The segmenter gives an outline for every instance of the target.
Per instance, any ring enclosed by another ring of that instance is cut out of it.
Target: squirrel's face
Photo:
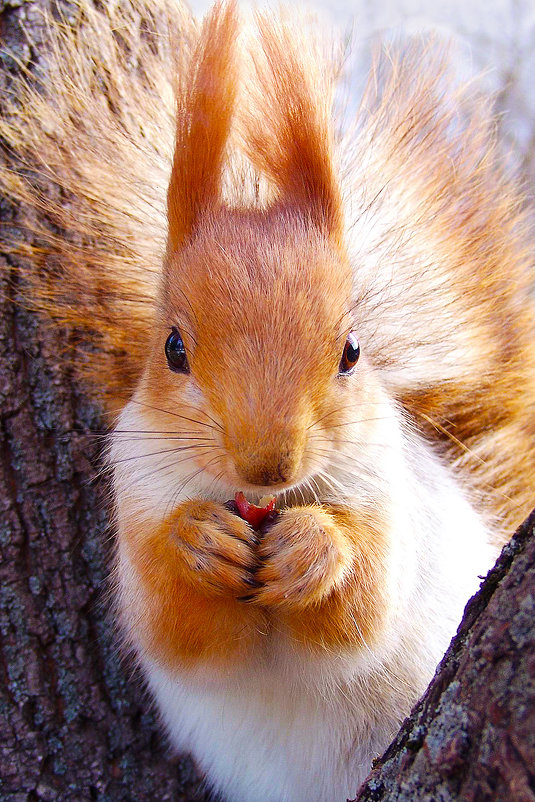
[[[140,392],[148,414],[154,417],[161,410],[160,430],[176,425],[190,441],[187,456],[209,477],[234,489],[276,491],[305,483],[320,472],[347,436],[359,405],[364,425],[376,392],[373,381],[362,379],[371,372],[360,352],[351,306],[351,268],[314,228],[275,212],[268,216],[227,211],[214,217],[189,244],[169,260],[162,289],[161,312],[153,340],[153,351]],[[182,416],[174,425],[166,411]]]

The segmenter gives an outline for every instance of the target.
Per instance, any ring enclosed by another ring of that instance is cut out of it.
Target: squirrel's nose
[[[277,465],[267,464],[252,465],[245,469],[240,471],[243,477],[248,483],[265,486],[271,486],[287,482],[291,478],[292,468],[288,460],[280,460]]]
[[[289,483],[295,478],[300,461],[300,457],[294,452],[288,452],[269,456],[265,454],[240,454],[235,460],[235,466],[238,473],[248,484],[263,486],[274,486]]]

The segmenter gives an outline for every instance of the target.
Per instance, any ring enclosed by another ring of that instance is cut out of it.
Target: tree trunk
[[[62,355],[69,332],[47,330],[26,308],[11,257],[0,262],[0,638],[0,799],[18,802],[39,800],[132,802],[203,799],[191,760],[172,760],[138,676],[116,651],[114,629],[106,599],[108,567],[111,553],[107,476],[101,475],[100,438],[94,434],[105,426],[98,412],[75,385]],[[46,4],[18,3],[0,5],[0,34],[4,46],[15,52],[23,66],[36,59],[47,43],[40,11]],[[0,217],[4,232],[17,223],[17,212],[0,200]],[[9,84],[9,69],[0,78],[0,98]],[[14,62],[4,59],[8,69]]]
[[[461,626],[426,693],[402,727],[397,737],[361,788],[354,802],[414,802],[435,800],[442,802],[535,802],[535,510],[507,546],[479,592],[467,605]]]
[[[98,432],[104,428],[98,412],[75,385],[62,355],[70,332],[44,329],[25,307],[11,257],[0,265],[0,543],[1,677],[0,800],[27,802],[42,800],[118,802],[189,801],[204,799],[192,761],[170,759],[138,676],[115,650],[114,624],[107,611],[106,580],[112,547],[107,498],[110,484],[102,470]],[[358,800],[487,799],[535,800],[535,652],[534,599],[528,587],[535,573],[535,542],[528,540],[533,521],[518,534],[480,594],[469,606],[463,627],[428,692],[358,796]],[[16,52],[23,66],[35,59],[47,36],[38,10],[44,3],[0,3],[0,28],[4,45]],[[2,226],[16,226],[17,212],[0,202]]]

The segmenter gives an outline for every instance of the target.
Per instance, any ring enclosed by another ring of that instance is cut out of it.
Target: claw
[[[260,535],[265,535],[270,530],[273,525],[277,520],[280,514],[279,510],[274,509],[267,513],[264,519],[257,529]]]
[[[256,588],[264,587],[262,586],[265,584],[257,580],[252,577],[246,577],[244,580],[245,583],[251,587]]]

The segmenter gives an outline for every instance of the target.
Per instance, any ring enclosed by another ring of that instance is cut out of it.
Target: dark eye
[[[171,333],[167,339],[165,345],[165,353],[169,367],[172,371],[180,373],[189,373],[189,366],[185,348],[181,335],[177,328],[173,327]]]
[[[360,355],[360,348],[358,339],[352,331],[348,337],[345,344],[343,353],[339,367],[339,374],[350,374],[353,370],[357,363]]]

